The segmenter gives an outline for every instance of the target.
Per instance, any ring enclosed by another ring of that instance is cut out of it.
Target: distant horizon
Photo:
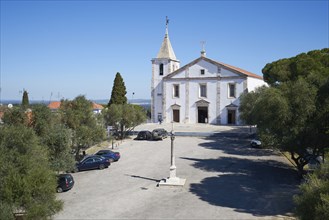
[[[128,99],[128,103],[135,104],[151,104],[151,99],[132,99],[134,100]],[[22,100],[12,99],[4,99],[6,100],[1,100],[1,102],[0,104],[4,105],[13,104],[19,104],[23,101]],[[38,104],[40,103],[45,104],[57,101],[62,101],[60,100],[29,100],[29,103],[32,104]],[[107,104],[109,101],[109,99],[87,99],[98,104]],[[70,100],[74,100],[72,99],[67,99]],[[66,100],[65,98],[64,100]]]

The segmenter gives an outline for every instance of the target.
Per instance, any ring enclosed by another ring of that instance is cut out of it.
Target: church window
[[[201,69],[200,72],[201,75],[205,75],[205,69]]]
[[[229,83],[228,86],[228,97],[231,98],[235,98],[236,97],[236,93],[235,95],[236,91],[235,92],[236,88],[236,84],[232,83]]]
[[[163,75],[163,71],[164,65],[161,63],[159,67],[159,75]]]
[[[207,85],[205,84],[200,84],[200,88],[199,93],[200,97],[206,98],[207,96]]]
[[[174,84],[173,87],[173,97],[175,98],[179,98],[179,85],[178,84]]]

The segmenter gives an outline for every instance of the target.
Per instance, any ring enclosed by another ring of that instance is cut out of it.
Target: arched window
[[[161,63],[159,67],[159,75],[163,75],[163,64]]]

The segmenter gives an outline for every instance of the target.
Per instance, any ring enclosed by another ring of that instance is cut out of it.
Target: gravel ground
[[[297,193],[297,189],[299,182],[296,172],[286,159],[277,152],[269,150],[251,149],[248,145],[248,140],[231,135],[227,137],[176,137],[174,142],[178,177],[188,179],[184,187],[158,187],[157,184],[160,180],[169,176],[170,158],[170,138],[160,141],[146,141],[126,140],[115,150],[121,153],[122,158],[107,169],[81,172],[73,174],[75,181],[75,186],[70,191],[58,194],[58,199],[64,200],[64,210],[56,215],[54,219],[285,219],[290,218],[293,209],[292,196]],[[145,129],[153,130],[153,127],[139,127],[140,130]]]

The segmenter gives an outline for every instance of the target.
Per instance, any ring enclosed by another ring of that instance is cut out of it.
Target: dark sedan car
[[[97,155],[89,155],[91,156],[87,156],[81,160],[81,161],[76,164],[76,169],[75,171],[89,170],[92,169],[102,169],[106,168],[110,166],[110,160],[107,158]]]
[[[151,140],[152,138],[152,133],[150,131],[144,130],[145,131],[140,131],[137,136],[136,139],[139,140]]]
[[[74,186],[74,180],[72,175],[70,174],[59,174],[57,177],[57,186],[56,191],[59,193],[69,190]]]
[[[118,161],[120,158],[120,153],[118,152],[114,152],[110,150],[102,150],[98,151],[95,155],[104,156],[102,157],[108,158],[111,162],[116,161]]]
[[[152,132],[152,136],[153,140],[164,140],[162,139],[167,138],[168,134],[168,133],[165,129],[161,128],[156,128],[158,129],[154,129]]]

